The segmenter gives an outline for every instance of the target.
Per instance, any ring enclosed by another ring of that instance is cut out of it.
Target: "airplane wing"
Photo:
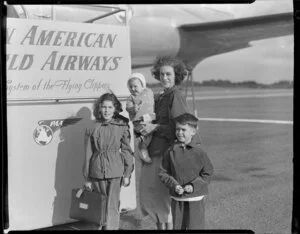
[[[250,47],[250,42],[252,41],[282,36],[290,35],[294,33],[293,24],[293,13],[282,13],[280,14],[263,16],[240,19],[230,20],[208,23],[180,25],[179,29],[180,37],[180,48],[177,56],[184,60],[186,62],[193,68],[197,63],[206,58],[215,55]]]

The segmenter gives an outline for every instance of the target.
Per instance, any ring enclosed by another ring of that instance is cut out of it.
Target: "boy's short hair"
[[[178,123],[184,125],[188,124],[190,126],[196,129],[197,128],[198,118],[193,115],[189,113],[185,113],[175,118],[175,123]]]

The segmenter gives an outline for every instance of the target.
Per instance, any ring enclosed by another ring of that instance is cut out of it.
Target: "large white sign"
[[[106,25],[82,23],[57,22],[38,20],[30,20],[7,18],[7,39],[6,43],[7,53],[6,63],[7,73],[7,99],[12,100],[60,98],[89,98],[98,97],[103,93],[111,90],[119,96],[127,95],[126,82],[130,72],[131,67],[130,60],[130,52],[129,31],[127,26]]]
[[[128,95],[128,91],[126,83],[131,69],[130,57],[129,31],[127,26],[123,26],[61,22],[7,18],[7,95],[8,101],[12,100],[76,98],[96,98],[109,89],[113,91],[118,97]],[[53,102],[39,102],[39,106],[33,102],[23,105],[8,102],[7,112],[8,170],[8,200],[9,230],[28,230],[47,227],[75,221],[69,218],[72,189],[82,187],[84,180],[82,173],[82,165],[84,158],[84,134],[86,127],[94,122],[93,113],[93,102],[78,102],[73,103],[63,102],[59,105]],[[122,187],[120,198],[120,208],[136,209],[136,199],[135,174],[133,173],[130,187]],[[125,98],[119,98],[125,111]]]

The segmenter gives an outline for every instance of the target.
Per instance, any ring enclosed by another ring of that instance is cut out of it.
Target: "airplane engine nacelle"
[[[178,52],[180,47],[180,36],[178,30],[174,24],[174,27],[170,27],[171,21],[170,20],[166,20],[159,18],[154,18],[154,17],[141,20],[136,20],[133,17],[130,23],[131,45],[132,63],[137,66],[147,64],[152,65],[154,60],[157,56],[164,55],[171,55],[175,56]],[[147,33],[145,34],[140,33],[144,27],[147,27]],[[157,48],[160,48],[158,53]]]

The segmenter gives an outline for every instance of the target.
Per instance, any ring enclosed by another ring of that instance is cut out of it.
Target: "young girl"
[[[83,174],[86,180],[85,186],[90,189],[93,189],[104,196],[106,203],[103,207],[103,212],[104,214],[101,221],[103,225],[100,225],[99,229],[111,230],[115,229],[119,229],[119,221],[120,217],[119,210],[120,191],[121,185],[128,186],[130,182],[130,178],[133,167],[133,153],[130,144],[130,135],[128,123],[128,119],[118,114],[122,111],[121,104],[113,93],[105,93],[95,102],[93,113],[96,119],[95,123],[90,127],[86,129],[85,140],[85,160],[83,168]]]

